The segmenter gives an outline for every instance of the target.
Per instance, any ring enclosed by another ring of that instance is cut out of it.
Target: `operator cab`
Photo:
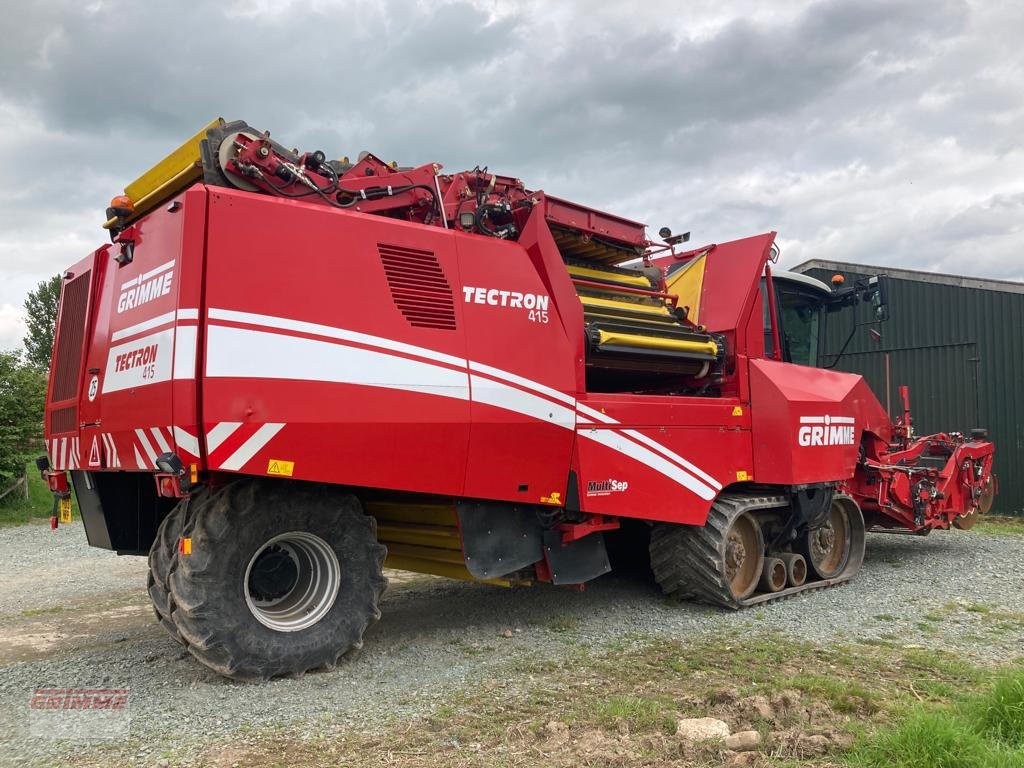
[[[833,293],[827,284],[803,274],[784,271],[773,271],[772,280],[775,291],[775,306],[778,317],[779,341],[782,361],[813,367],[818,366],[819,337],[822,324],[821,318],[826,299]],[[764,326],[765,330],[765,357],[775,357],[774,341],[770,319],[770,303],[767,299],[767,281],[762,280]]]
[[[887,296],[888,292],[888,278],[884,275],[858,279],[850,287],[842,287],[841,277],[834,290],[823,282],[804,274],[785,271],[772,271],[772,278],[780,354],[776,355],[767,280],[762,278],[761,284],[764,325],[765,357],[811,367],[833,367],[842,355],[857,328],[865,323],[859,322],[855,313],[850,324],[850,333],[846,341],[828,366],[822,366],[820,359],[820,343],[823,333],[824,313],[833,313],[848,308],[856,309],[860,303],[871,302],[872,316],[868,323],[881,322],[888,318]]]

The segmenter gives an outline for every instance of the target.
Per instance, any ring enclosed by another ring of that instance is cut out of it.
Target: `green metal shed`
[[[916,433],[921,434],[942,431],[968,432],[973,427],[986,427],[996,447],[995,470],[1000,490],[992,513],[1024,515],[1024,283],[965,277],[894,268],[811,259],[793,269],[828,283],[835,273],[843,274],[847,281],[882,274],[889,275],[889,319],[879,324],[870,322],[870,306],[859,307],[855,315],[864,325],[857,328],[835,369],[861,373],[885,406],[886,402],[886,355],[889,360],[889,399],[894,416],[899,412],[898,386],[908,384]],[[854,325],[850,312],[828,315],[820,339],[820,360],[826,365],[834,360]],[[882,339],[873,338],[868,329],[878,330]]]

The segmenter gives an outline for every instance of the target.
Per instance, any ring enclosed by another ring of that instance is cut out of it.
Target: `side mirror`
[[[875,312],[875,316],[878,321],[883,321],[888,319],[888,277],[885,275],[879,275],[869,279],[868,283],[870,299]]]

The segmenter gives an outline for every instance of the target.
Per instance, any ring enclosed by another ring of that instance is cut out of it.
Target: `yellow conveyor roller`
[[[610,345],[684,352],[709,355],[713,357],[718,355],[718,346],[713,340],[704,342],[663,337],[646,336],[642,335],[611,332],[599,330],[599,346]]]

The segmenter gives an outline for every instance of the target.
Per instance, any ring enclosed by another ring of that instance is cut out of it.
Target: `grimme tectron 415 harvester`
[[[365,153],[353,162],[286,148],[245,123],[217,120],[114,198],[106,224],[111,240],[65,272],[46,412],[47,455],[38,461],[64,515],[74,488],[90,545],[150,558],[149,590],[159,621],[204,664],[234,679],[258,679],[333,665],[378,617],[384,566],[506,585],[529,581],[578,586],[610,570],[606,540],[641,530],[655,579],[666,592],[734,608],[849,580],[861,565],[867,528],[920,532],[969,524],[993,503],[992,447],[983,431],[914,436],[907,403],[894,424],[860,377],[816,367],[819,319],[837,309],[885,312],[885,278],[832,288],[802,275],[772,272],[774,232],[688,250],[667,230],[655,244],[641,224],[526,188],[523,181],[478,169],[448,175],[436,164],[404,168]]]

